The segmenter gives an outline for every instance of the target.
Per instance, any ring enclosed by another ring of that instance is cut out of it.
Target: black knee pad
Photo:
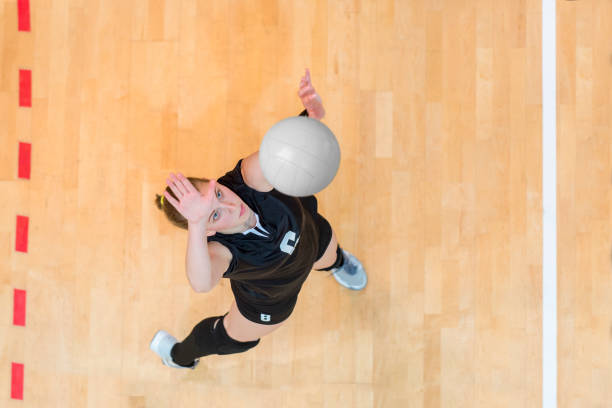
[[[320,271],[330,271],[335,268],[341,267],[344,263],[344,258],[341,247],[338,244],[336,252],[337,256],[336,260],[333,265],[330,266],[326,268],[320,269],[317,270]]]
[[[254,341],[242,342],[232,339],[227,333],[223,324],[225,315],[208,318],[199,323],[194,329],[195,335],[195,342],[198,348],[204,353],[203,356],[213,354],[217,354],[222,355],[240,353],[244,352],[256,346],[260,342],[260,338]]]

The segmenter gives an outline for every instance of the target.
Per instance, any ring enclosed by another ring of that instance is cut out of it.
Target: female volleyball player
[[[258,344],[261,337],[275,330],[283,324],[293,311],[302,285],[312,269],[332,272],[337,281],[347,288],[359,290],[366,286],[367,278],[361,263],[351,254],[339,247],[336,236],[329,223],[317,212],[317,199],[313,196],[297,198],[285,195],[274,189],[262,175],[257,151],[239,162],[233,169],[217,180],[199,179],[170,174],[164,196],[157,196],[157,204],[173,224],[188,230],[186,265],[189,282],[196,292],[207,292],[213,289],[222,277],[229,278],[235,299],[226,315],[209,317],[195,326],[190,334],[180,343],[166,331],[157,331],[149,347],[161,357],[165,365],[177,368],[196,368],[200,357],[212,354],[229,354],[245,352]],[[311,84],[310,74],[308,70],[301,81],[298,95],[306,109],[300,114],[321,120],[325,113],[321,100]]]

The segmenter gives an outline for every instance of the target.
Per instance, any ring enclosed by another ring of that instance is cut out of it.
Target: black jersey
[[[274,189],[268,192],[260,192],[247,186],[241,174],[241,159],[233,169],[216,181],[233,191],[256,213],[257,225],[248,231],[230,234],[217,233],[207,238],[208,241],[216,241],[227,247],[232,254],[231,263],[222,276],[231,280],[232,291],[243,302],[254,302],[261,305],[272,305],[290,301],[294,303],[294,299],[311,270],[316,257],[308,253],[309,259],[303,262],[305,252],[300,254],[300,243],[302,222],[314,224],[313,219],[317,212],[317,204],[314,196],[302,197],[298,198],[286,195]],[[313,242],[308,244],[318,247],[318,242]],[[318,241],[318,233],[314,235],[314,240]],[[301,262],[295,261],[301,256]]]

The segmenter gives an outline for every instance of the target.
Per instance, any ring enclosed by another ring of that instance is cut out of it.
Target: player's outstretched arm
[[[307,111],[309,117],[320,120],[325,116],[325,110],[323,107],[321,98],[314,88],[311,82],[310,73],[308,69],[306,69],[306,75],[300,80],[298,95]]]
[[[245,182],[248,186],[258,191],[265,192],[269,192],[274,188],[264,177],[259,161],[259,151],[257,151],[243,159],[241,169],[242,175]],[[311,82],[310,73],[307,68],[305,75],[301,80],[299,87],[298,94],[308,114],[308,117],[320,120],[325,116],[325,110],[323,107],[321,98],[316,92]]]
[[[174,194],[176,199],[166,191],[164,193],[165,197],[188,222],[188,238],[186,258],[186,269],[187,277],[195,292],[207,292],[217,283],[213,279],[211,260],[207,245],[202,243],[207,234],[208,216],[211,212],[215,184],[214,180],[210,182],[206,194],[202,195],[191,183],[188,179],[181,174],[175,175],[172,172],[166,182]]]

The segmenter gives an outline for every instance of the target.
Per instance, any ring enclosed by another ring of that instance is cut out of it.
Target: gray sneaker
[[[338,282],[345,287],[354,290],[361,290],[367,285],[367,276],[362,265],[357,258],[342,248],[344,259],[344,263],[342,267],[332,269],[332,273],[337,282]]]
[[[171,353],[172,348],[177,342],[176,338],[164,331],[160,329],[155,335],[150,344],[150,349],[156,353],[162,359],[162,363],[167,366],[180,369],[195,369],[199,362],[199,358],[195,360],[193,365],[189,367],[184,367],[177,364],[172,360]]]

